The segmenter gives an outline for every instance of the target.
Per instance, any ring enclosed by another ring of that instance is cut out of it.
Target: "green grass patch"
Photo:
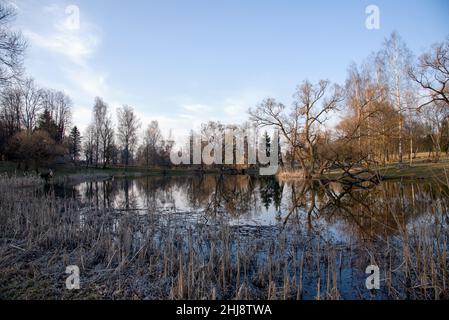
[[[399,166],[397,163],[388,165],[377,169],[382,176],[386,179],[408,179],[415,180],[432,179],[436,178],[441,180],[445,180],[449,174],[449,159],[445,158],[438,162],[430,162],[423,160],[418,161],[411,164],[405,162],[403,166]]]

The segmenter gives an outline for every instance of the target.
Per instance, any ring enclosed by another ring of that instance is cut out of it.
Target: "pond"
[[[110,227],[103,229],[115,235],[112,241],[127,242],[126,255],[140,255],[144,247],[147,251],[141,262],[158,265],[162,269],[151,278],[166,278],[171,298],[337,299],[366,299],[447,298],[448,272],[448,187],[436,182],[384,182],[374,185],[329,182],[279,181],[275,178],[263,178],[244,175],[232,176],[204,175],[200,176],[119,178],[100,181],[84,182],[74,186],[54,186],[57,197],[72,198],[82,203],[80,229],[92,222],[90,212],[102,209],[114,213]],[[380,289],[367,286],[367,266],[378,266]],[[187,284],[178,282],[181,275]],[[160,257],[154,261],[152,255]]]

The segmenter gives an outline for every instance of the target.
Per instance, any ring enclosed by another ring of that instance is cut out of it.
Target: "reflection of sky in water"
[[[214,219],[225,219],[230,226],[281,226],[292,207],[292,192],[288,183],[278,190],[280,184],[274,180],[267,182],[257,179],[240,179],[236,177],[227,178],[223,183],[228,194],[221,194],[219,189],[214,189],[218,184],[215,177],[206,177],[203,181],[196,177],[146,177],[127,180],[118,178],[113,181],[85,182],[75,186],[76,195],[83,203],[108,207],[126,211],[135,211],[140,214],[158,213],[179,215],[192,221],[206,221],[210,222]],[[328,235],[338,242],[350,242],[352,233],[348,229],[348,222],[338,218],[325,218],[316,219],[318,214],[315,210],[312,215],[313,219],[313,227],[315,231],[325,230]],[[431,202],[431,198],[427,197],[422,186],[409,185],[400,187],[405,196],[401,202],[408,206]],[[301,224],[305,227],[307,223],[307,211],[302,207],[298,207],[289,219]],[[218,198],[219,203],[216,211],[212,214],[207,214],[206,210],[212,200]],[[336,183],[332,183],[329,188],[336,197],[343,192],[342,186]],[[412,218],[417,222],[428,224],[435,220],[426,215]],[[276,206],[273,197],[273,190],[279,191],[280,205]],[[230,202],[237,213],[228,213],[227,206]],[[374,203],[378,205],[385,204],[385,199],[378,197]],[[354,205],[354,212],[359,215],[364,209]],[[356,196],[370,191],[358,190],[353,192]],[[319,198],[317,202],[318,207],[325,202],[325,198]],[[263,191],[268,192],[265,198],[265,203],[262,195]],[[238,194],[243,195],[243,201],[238,198]]]
[[[116,191],[110,193],[110,201],[107,207],[118,209],[122,209],[126,207],[126,200],[128,196],[130,208],[136,209],[142,214],[146,214],[155,208],[157,212],[168,213],[175,213],[196,216],[203,213],[207,204],[205,203],[199,207],[192,204],[189,198],[189,192],[183,184],[187,184],[188,180],[183,179],[175,184],[163,189],[157,190],[157,196],[152,199],[148,199],[148,194],[144,189],[139,187],[135,180],[128,180],[128,194],[126,196],[125,187],[122,183],[115,184]],[[257,196],[260,191],[257,186],[254,190],[256,198],[254,204],[250,206],[248,210],[238,217],[227,217],[230,225],[236,225],[269,226],[279,224],[281,217],[286,215],[286,203],[282,203],[281,208],[277,209],[273,203],[269,204],[268,207],[261,203]],[[93,200],[87,195],[90,182],[84,182],[75,187],[81,200],[86,203]],[[104,185],[112,185],[112,181],[98,181],[99,195],[101,198]],[[226,215],[224,210],[219,213]],[[98,204],[103,205],[102,200]],[[287,194],[286,189],[283,194]],[[284,202],[288,201],[284,198]]]

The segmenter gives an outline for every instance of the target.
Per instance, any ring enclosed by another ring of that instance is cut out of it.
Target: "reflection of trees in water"
[[[140,193],[143,203],[143,207],[147,209],[151,212],[155,212],[161,208],[175,210],[176,208],[176,200],[174,195],[175,191],[182,187],[186,181],[182,178],[166,177],[144,177],[135,179],[136,185]]]
[[[258,207],[258,199],[255,192],[255,185],[254,178],[244,175],[222,175],[218,176],[204,176],[193,180],[189,186],[189,199],[192,207],[204,209],[207,215],[227,214],[233,217],[239,217],[248,214]]]
[[[223,210],[227,213],[234,217],[242,216],[248,213],[253,209],[258,210],[258,199],[254,191],[255,188],[254,183],[250,176],[221,176],[217,182],[218,187],[216,192],[219,197],[220,195],[223,202]]]
[[[200,210],[206,206],[210,198],[212,193],[215,189],[216,185],[216,176],[208,175],[201,175],[203,176],[194,177],[188,181],[185,191],[187,195],[190,206],[194,209]]]
[[[227,215],[234,218],[260,214],[262,209],[267,210],[272,207],[285,224],[305,221],[310,230],[321,223],[328,225],[337,225],[344,234],[353,234],[363,240],[374,239],[404,232],[409,221],[427,213],[448,193],[447,189],[428,183],[415,183],[385,182],[373,187],[355,186],[349,183],[309,181],[292,181],[281,183],[273,177],[262,177],[219,175],[205,175],[185,177],[145,177],[133,179],[118,179],[111,181],[86,182],[71,193],[80,192],[80,196],[92,206],[108,208],[112,207],[128,210],[141,207],[153,213],[161,209],[171,211],[176,209],[176,200],[181,196],[185,198],[186,204],[192,211],[204,211],[210,215]]]
[[[324,183],[317,181],[300,181],[288,183],[290,190],[286,208],[287,213],[284,219],[285,224],[294,218],[299,219],[301,215],[305,214],[309,228],[322,220],[328,224],[338,224],[344,233],[348,235],[353,234],[362,240],[385,238],[392,235],[405,233],[408,222],[426,214],[431,213],[435,203],[442,200],[445,195],[437,185],[428,183],[423,184],[392,182],[385,182],[369,188],[361,188],[348,183]]]
[[[282,195],[282,186],[273,178],[268,178],[260,179],[244,175],[201,175],[203,176],[177,177],[153,177],[139,178],[135,180],[142,196],[143,196],[146,209],[149,208],[157,209],[156,203],[163,204],[172,203],[174,207],[176,198],[174,194],[177,191],[186,198],[187,204],[191,210],[204,210],[210,214],[221,214],[225,213],[233,217],[237,217],[247,215],[253,212],[257,213],[260,203],[266,208],[272,205],[279,209],[281,205]]]
[[[205,176],[195,177],[190,179],[187,185],[186,193],[191,207],[198,210],[205,210],[206,214],[215,216],[219,214],[226,214],[234,218],[256,214],[260,211],[261,204],[267,209],[273,204],[276,208],[280,208],[282,197],[282,186],[273,178],[257,178],[246,175],[203,175]]]
[[[337,211],[339,220],[345,220],[348,229],[353,229],[361,239],[378,239],[397,234],[401,235],[405,234],[408,223],[414,221],[420,216],[431,213],[432,201],[437,200],[431,196],[437,194],[432,190],[438,186],[427,185],[396,183],[390,183],[386,182],[370,190],[352,190],[343,198]]]
[[[116,184],[119,191],[116,197],[115,204],[116,208],[121,208],[127,210],[134,209],[138,207],[137,202],[138,204],[138,196],[137,191],[135,187],[136,181],[125,178],[126,179],[117,179]]]
[[[116,208],[129,209],[135,207],[138,195],[134,192],[133,186],[134,182],[132,180],[124,179],[122,180],[116,179],[114,180],[90,181],[80,184],[77,188],[82,201],[92,206],[99,208]]]
[[[226,213],[233,217],[245,215],[253,211],[258,205],[259,200],[257,196],[256,187],[256,179],[249,176],[205,175],[200,176],[180,177],[156,177],[140,178],[136,180],[138,185],[143,191],[145,198],[146,207],[156,209],[155,203],[165,204],[170,203],[175,206],[176,194],[174,193],[178,192],[186,198],[187,204],[191,210],[204,210],[209,214],[213,214]],[[280,194],[273,192],[277,197],[276,201],[279,202]]]
[[[265,178],[260,178],[259,183],[259,189],[261,201],[264,207],[268,210],[271,205],[273,205],[277,212],[280,210],[282,202],[282,198],[283,186],[275,178],[271,177]]]

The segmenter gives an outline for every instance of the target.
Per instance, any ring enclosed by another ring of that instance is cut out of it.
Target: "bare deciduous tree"
[[[434,45],[431,51],[422,55],[419,59],[418,65],[414,68],[410,68],[409,73],[411,79],[420,85],[425,91],[424,101],[420,106],[420,108],[435,103],[440,103],[449,108],[449,38],[444,41],[444,42]]]
[[[0,86],[3,86],[20,77],[22,73],[22,61],[24,52],[26,48],[26,44],[20,32],[11,31],[10,24],[14,19],[16,14],[13,8],[9,5],[4,3],[0,3]]]
[[[104,168],[111,162],[112,158],[112,154],[114,150],[114,131],[111,118],[108,112],[108,106],[101,98],[97,97],[95,100],[94,111],[94,126],[96,131],[95,152],[95,163],[97,167],[101,156],[102,163]]]
[[[65,135],[67,130],[71,123],[71,114],[72,102],[69,96],[68,96],[63,92],[50,89],[42,91],[42,108],[50,113],[51,118],[54,120],[58,128],[57,142],[61,142]]]
[[[260,126],[270,126],[279,129],[285,140],[288,142],[292,156],[291,163],[293,167],[295,161],[299,161],[305,177],[311,177],[320,172],[324,172],[327,163],[320,161],[317,147],[322,131],[322,126],[328,119],[329,113],[337,109],[338,103],[342,101],[343,97],[341,89],[337,86],[331,87],[329,81],[322,81],[314,85],[307,81],[298,86],[295,96],[296,99],[288,113],[284,105],[275,101],[274,99],[267,99],[254,110],[250,110],[250,119]],[[330,95],[327,91],[331,91]]]
[[[22,122],[21,121],[23,102],[22,104],[22,96],[20,88],[17,86],[7,86],[1,93],[0,99],[1,109],[1,119],[2,119],[6,135],[9,137],[11,137],[21,129]]]
[[[23,105],[22,112],[22,123],[27,132],[31,133],[35,129],[37,121],[38,115],[42,108],[42,103],[43,92],[35,83],[33,78],[26,79],[21,87],[22,93],[22,101]]]
[[[140,127],[140,123],[134,111],[130,106],[124,105],[123,107],[117,110],[117,115],[118,123],[117,132],[118,142],[122,149],[124,154],[125,165],[128,166],[130,157],[132,157],[133,154],[138,141],[137,131],[138,131]]]
[[[428,129],[428,134],[432,142],[433,146],[433,150],[435,154],[435,161],[438,162],[442,151],[442,142],[444,133],[443,128],[445,123],[449,118],[449,109],[442,105],[434,103],[434,104],[429,105],[424,109],[422,111],[422,115],[425,121],[426,125]]]
[[[97,139],[96,134],[96,130],[93,124],[92,124],[87,127],[87,128],[83,137],[84,142],[83,145],[83,150],[86,161],[86,166],[93,165],[95,162],[95,152],[97,149],[96,145]]]
[[[146,167],[148,167],[157,163],[158,156],[160,152],[159,152],[162,146],[162,142],[163,138],[157,121],[151,121],[144,133],[143,144],[141,147],[141,151]]]
[[[402,164],[403,160],[403,151],[404,119],[403,115],[406,104],[405,94],[405,90],[409,85],[408,71],[411,65],[411,53],[402,39],[395,31],[388,39],[386,39],[382,53],[385,59],[386,68],[389,76],[389,90],[392,102],[399,114],[398,145],[399,163]]]

